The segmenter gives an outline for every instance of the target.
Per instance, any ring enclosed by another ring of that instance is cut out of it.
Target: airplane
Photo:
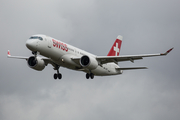
[[[133,63],[134,63],[134,60],[139,60],[144,58],[145,57],[164,56],[168,54],[173,48],[169,49],[167,52],[163,53],[151,54],[129,55],[123,55],[119,56],[121,46],[123,37],[120,35],[117,37],[107,56],[97,56],[73,46],[61,41],[51,37],[42,34],[38,34],[36,35],[32,35],[26,42],[26,47],[30,50],[32,51],[33,56],[28,57],[16,56],[11,56],[9,49],[7,57],[10,58],[24,59],[26,60],[29,67],[33,69],[38,71],[42,71],[48,64],[51,64],[57,72],[57,73],[54,74],[54,79],[61,79],[62,75],[59,71],[60,66],[70,69],[80,71],[82,71],[86,73],[86,79],[92,78],[90,79],[93,79],[95,75],[96,76],[103,76],[118,75],[123,73],[123,70],[143,69],[147,69],[147,67],[127,67],[123,68],[119,67],[118,62],[129,61]]]

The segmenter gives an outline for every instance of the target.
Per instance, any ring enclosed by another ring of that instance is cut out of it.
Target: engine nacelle
[[[98,66],[98,62],[95,58],[84,55],[85,56],[82,56],[80,60],[80,64],[81,66],[90,70],[96,69]]]
[[[33,69],[40,71],[41,71],[45,68],[45,64],[44,60],[41,60],[43,59],[37,56],[36,58],[33,56],[32,56],[30,57],[29,58],[27,61],[28,66]]]

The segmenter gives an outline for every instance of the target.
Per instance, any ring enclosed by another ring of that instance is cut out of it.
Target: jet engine
[[[33,56],[29,57],[29,59],[27,61],[28,66],[33,69],[40,71],[42,71],[45,67],[45,63],[43,59],[37,56],[38,57]]]
[[[96,69],[98,65],[98,62],[95,58],[84,55],[85,56],[82,56],[80,60],[80,64],[81,66],[90,70]]]

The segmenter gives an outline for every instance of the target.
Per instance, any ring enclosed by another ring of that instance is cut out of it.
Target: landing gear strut
[[[86,79],[90,79],[89,78],[93,79],[94,78],[94,74],[92,73],[87,73],[86,75]]]
[[[62,78],[62,74],[60,73],[59,72],[59,67],[61,66],[58,66],[56,70],[57,70],[57,73],[54,74],[54,79],[58,79],[56,78],[61,79]]]
[[[37,51],[33,51],[32,54],[36,56],[37,55]]]

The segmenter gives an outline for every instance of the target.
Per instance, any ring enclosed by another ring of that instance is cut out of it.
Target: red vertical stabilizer
[[[109,52],[107,56],[119,56],[121,46],[122,40],[123,37],[119,35],[115,41]]]

